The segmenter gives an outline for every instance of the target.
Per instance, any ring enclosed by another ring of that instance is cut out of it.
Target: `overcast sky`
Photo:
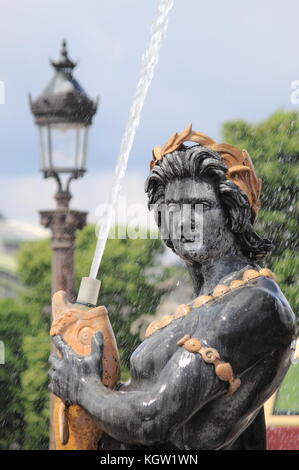
[[[0,210],[7,216],[38,223],[36,210],[51,208],[54,185],[49,181],[43,181],[38,171],[38,155],[36,131],[28,104],[28,91],[36,98],[54,74],[48,60],[57,57],[62,39],[67,39],[70,57],[80,62],[73,73],[91,98],[101,95],[101,103],[91,132],[88,160],[88,173],[82,181],[73,183],[74,207],[94,212],[96,204],[104,201],[107,195],[122,135],[139,73],[140,60],[148,41],[150,25],[156,11],[158,0],[0,0],[0,80],[4,82],[6,94],[5,104],[0,105],[0,144],[1,166],[0,189]],[[293,80],[299,80],[299,0],[209,0],[174,0],[174,7],[170,14],[168,33],[145,105],[128,166],[128,174],[124,187],[131,201],[143,199],[143,181],[146,176],[153,146],[163,144],[174,131],[181,131],[191,121],[195,130],[203,131],[218,141],[221,137],[221,125],[224,121],[240,118],[254,122],[262,120],[278,108],[297,109],[290,101],[290,85]]]

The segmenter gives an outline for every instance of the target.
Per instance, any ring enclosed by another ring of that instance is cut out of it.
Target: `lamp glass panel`
[[[85,143],[87,135],[87,126],[78,126],[76,130],[76,167],[79,169],[84,169],[85,165],[86,151],[86,143]]]
[[[41,169],[44,170],[49,169],[50,167],[48,140],[48,128],[45,126],[38,126],[39,136],[39,145],[40,165]]]
[[[49,146],[50,158],[52,166],[52,169],[59,171],[63,171],[67,170],[72,171],[77,168],[76,154],[77,134],[77,126],[73,124],[50,124],[50,139],[51,141]]]
[[[84,125],[75,123],[59,123],[39,126],[40,159],[41,163],[41,168],[44,170],[52,170],[61,173],[65,172],[69,173],[75,170],[80,170],[85,168],[87,149],[88,127]]]

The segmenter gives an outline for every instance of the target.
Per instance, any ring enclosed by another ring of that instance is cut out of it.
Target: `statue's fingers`
[[[57,383],[51,382],[48,385],[48,389],[49,391],[57,396],[59,396],[58,386]]]
[[[96,331],[98,332],[95,332],[92,338],[91,351],[92,356],[98,357],[96,358],[102,357],[104,344],[103,335],[100,331]]]
[[[51,382],[52,382],[56,379],[55,374],[56,372],[54,368],[51,368],[48,372],[48,376]]]
[[[91,355],[94,372],[100,377],[102,377],[102,359],[103,355],[104,341],[103,336],[101,332],[96,332],[93,336],[92,340],[91,351]]]
[[[70,346],[63,340],[61,336],[57,335],[56,335],[52,337],[52,340],[57,349],[60,351],[63,356],[71,355],[73,351],[72,350]]]
[[[50,354],[48,361],[55,369],[58,369],[60,367],[61,363],[61,359],[59,359],[57,355],[55,353],[51,353],[53,354]]]

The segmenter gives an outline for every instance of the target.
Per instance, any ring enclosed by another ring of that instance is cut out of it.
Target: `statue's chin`
[[[193,262],[195,261],[201,263],[205,262],[209,257],[208,253],[202,245],[203,244],[195,243],[180,243],[179,246],[175,246],[175,253],[185,261]]]

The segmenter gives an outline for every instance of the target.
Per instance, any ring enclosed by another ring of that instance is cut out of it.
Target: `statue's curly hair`
[[[260,237],[254,230],[251,221],[251,210],[248,199],[244,192],[240,189],[231,181],[226,178],[227,167],[218,153],[206,147],[199,145],[188,147],[181,145],[177,151],[164,155],[162,159],[154,165],[145,183],[145,191],[148,196],[148,206],[150,210],[154,204],[157,210],[159,205],[165,201],[165,192],[167,184],[174,179],[190,177],[200,178],[205,177],[209,178],[213,181],[226,214],[230,229],[234,234],[239,245],[243,253],[252,260],[260,260],[270,252],[272,248],[272,244],[268,239]],[[172,241],[169,238],[164,240],[167,246],[173,249]]]

